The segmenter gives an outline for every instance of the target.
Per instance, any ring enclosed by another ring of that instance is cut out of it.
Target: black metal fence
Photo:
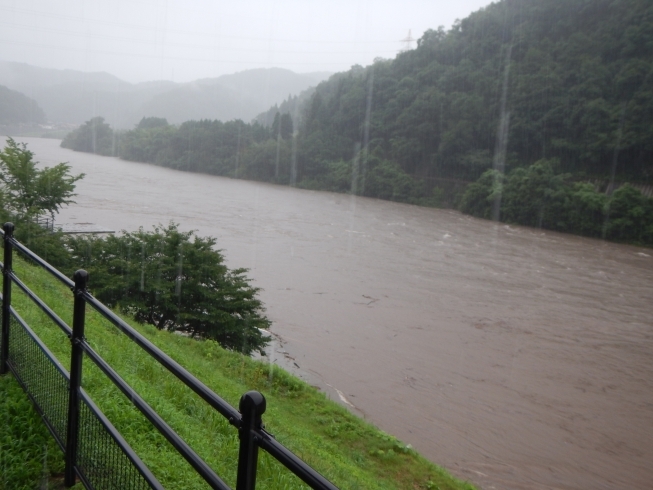
[[[34,404],[65,456],[65,486],[72,486],[78,478],[87,489],[163,489],[161,484],[81,387],[83,359],[87,358],[99,368],[213,489],[227,490],[231,488],[193,450],[112,368],[104,359],[91,348],[84,335],[86,305],[90,305],[149,355],[169,371],[224,417],[238,430],[240,443],[238,462],[236,490],[255,490],[259,447],[265,450],[313,489],[338,490],[334,485],[276,440],[263,429],[262,416],[266,409],[266,400],[260,392],[250,391],[241,396],[238,411],[211,390],[91,295],[87,290],[88,275],[83,269],[76,272],[72,281],[15,239],[13,223],[5,223],[3,227],[4,252],[2,306],[2,328],[0,338],[0,374],[12,372]],[[16,276],[12,268],[12,257],[14,249],[50,273],[73,291],[73,324],[72,329]],[[66,370],[11,305],[12,284],[18,286],[71,340],[70,374]]]

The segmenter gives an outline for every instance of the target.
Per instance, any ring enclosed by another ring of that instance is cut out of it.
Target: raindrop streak
[[[142,292],[144,291],[144,287],[145,265],[145,244],[141,242],[141,270],[140,287],[140,291]]]
[[[503,175],[505,170],[506,150],[507,149],[510,113],[506,110],[509,75],[511,60],[512,44],[507,48],[502,93],[500,105],[500,118],[497,133],[497,139],[492,167]],[[492,215],[492,219],[498,222],[500,218],[501,192],[498,192],[495,197],[493,205]],[[495,187],[501,186],[500,182],[495,181]],[[500,179],[497,175],[494,179]]]
[[[175,287],[175,293],[178,298],[178,304],[180,303],[181,299],[182,272],[183,270],[183,246],[180,242],[178,249],[178,262],[177,275]]]
[[[370,121],[371,117],[374,76],[374,68],[372,64],[370,72],[366,105],[366,113],[364,125],[363,152],[363,158],[361,176],[361,181],[359,187],[359,193],[364,196],[368,160]]]
[[[352,251],[352,235],[355,228],[354,224],[356,215],[356,185],[359,177],[360,151],[360,143],[354,143],[354,156],[352,162],[352,175],[350,201],[350,220],[348,236],[348,246],[347,248],[349,256]]]
[[[278,183],[279,171],[280,147],[281,141],[281,124],[279,124],[277,135],[276,159],[275,170],[275,181],[277,181]]]
[[[297,139],[295,135],[293,135],[292,140],[292,152],[291,167],[290,186],[295,188],[297,177]]]
[[[252,225],[254,230],[253,237],[253,241],[251,261],[251,269],[256,269],[257,264],[258,246],[258,235],[259,227],[257,223],[257,219],[259,206],[259,200],[260,190],[258,187],[255,192],[254,207],[254,211],[252,219]]]
[[[614,192],[614,182],[621,142],[626,110],[626,103],[624,102],[622,106],[619,125],[617,135],[617,140],[614,152],[609,186],[607,190],[607,194],[610,195]],[[610,200],[608,200],[604,224],[603,226],[602,235],[603,239],[605,239],[610,216]]]

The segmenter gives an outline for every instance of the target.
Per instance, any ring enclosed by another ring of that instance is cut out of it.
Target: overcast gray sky
[[[427,29],[442,25],[449,29],[454,21],[489,4],[491,0],[326,0],[235,0],[229,1],[205,0],[0,0],[0,60],[17,61],[43,67],[89,71],[105,71],[131,82],[165,79],[180,82],[218,76],[258,67],[283,67],[299,73],[318,71],[343,71],[355,64],[368,65],[377,57],[393,58],[402,47],[410,29],[415,40]]]

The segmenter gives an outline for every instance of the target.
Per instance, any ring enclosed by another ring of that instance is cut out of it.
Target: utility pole
[[[412,42],[416,40],[412,37],[412,33],[410,29],[409,29],[407,37],[399,41],[403,43],[404,43],[404,48],[399,51],[400,53],[408,51],[412,49]]]

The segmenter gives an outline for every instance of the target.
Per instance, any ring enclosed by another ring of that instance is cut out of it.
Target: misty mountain
[[[42,123],[46,120],[44,112],[34,100],[19,92],[0,85],[0,125],[7,125],[25,123]]]
[[[132,111],[143,104],[154,96],[175,86],[174,82],[153,82],[138,84],[128,83],[110,74],[102,72],[89,73],[72,70],[61,70],[36,67],[21,63],[0,61],[0,83],[26,94],[37,102],[44,110],[50,122],[79,124],[97,115],[104,115],[119,127],[132,126]]]
[[[301,92],[327,78],[329,73],[297,74],[288,70],[277,68],[254,69],[210,79],[204,79],[189,83],[181,84],[170,90],[155,96],[141,106],[138,121],[142,117],[164,117],[172,124],[179,124],[187,120],[216,119],[223,121],[238,119],[249,121],[271,105],[276,104],[293,95]],[[107,116],[108,122],[112,120]]]
[[[277,68],[268,69],[254,69],[223,76],[216,79],[207,79],[200,82],[213,82],[243,95],[248,94],[257,94],[261,101],[268,100],[267,107],[282,100],[289,95],[297,94],[311,86],[316,85],[330,76],[330,72],[318,72],[303,74],[297,74],[289,70]]]
[[[131,128],[144,117],[163,117],[172,123],[179,123],[191,119],[214,119],[223,120],[240,119],[248,121],[274,104],[281,102],[290,95],[299,93],[327,78],[329,73],[297,74],[291,71],[277,68],[248,70],[234,74],[182,84],[166,81],[159,81],[131,84],[107,73],[89,73],[70,70],[59,70],[36,67],[21,63],[0,61],[0,83],[11,89],[24,93],[33,99],[42,107],[50,121],[56,122],[80,124],[96,116],[103,116],[109,124],[117,128]]]
[[[98,89],[105,89],[113,91],[117,89],[127,90],[130,85],[114,76],[103,72],[83,72],[72,70],[61,70],[42,68],[23,63],[0,61],[0,79],[4,85],[11,87],[19,87],[25,91],[56,85],[76,84],[81,85],[86,84],[91,85]]]
[[[315,92],[316,88],[314,87],[310,87],[302,92],[298,95],[291,95],[280,104],[276,104],[268,109],[268,110],[256,116],[255,121],[266,127],[271,127],[275,119],[277,113],[282,114],[289,114],[297,128],[301,125],[304,106],[311,98]]]

